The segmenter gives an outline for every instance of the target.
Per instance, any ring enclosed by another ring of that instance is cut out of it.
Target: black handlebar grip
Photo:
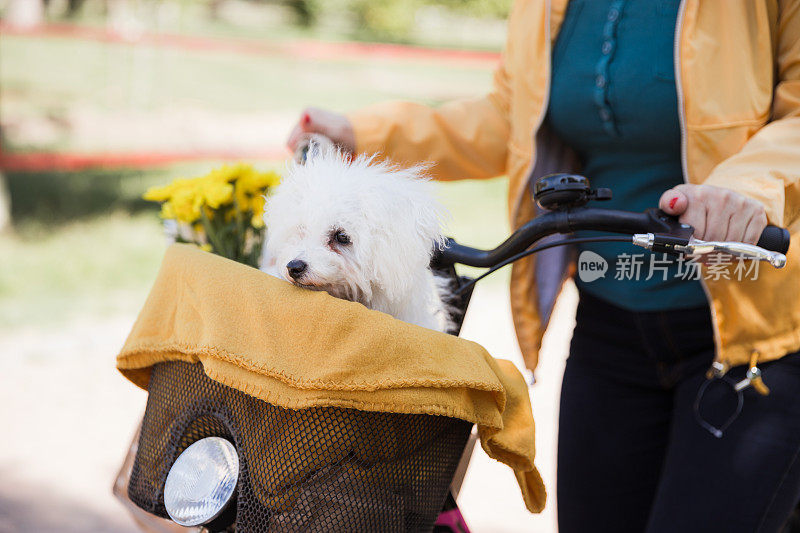
[[[769,225],[763,231],[758,241],[757,246],[772,251],[779,252],[785,254],[788,250],[790,243],[790,234],[787,229]]]

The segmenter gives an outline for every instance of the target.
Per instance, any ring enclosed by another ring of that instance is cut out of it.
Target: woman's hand
[[[356,147],[354,130],[349,120],[344,115],[321,109],[310,107],[303,111],[298,122],[294,127],[287,141],[287,146],[294,153],[299,143],[309,134],[317,133],[327,137],[342,149],[351,153],[355,152]]]
[[[764,207],[758,202],[731,190],[708,185],[681,184],[663,193],[659,202],[660,209],[671,215],[679,215],[679,220],[694,227],[694,237],[702,240],[735,241],[756,244],[762,232],[767,225],[767,219]]]

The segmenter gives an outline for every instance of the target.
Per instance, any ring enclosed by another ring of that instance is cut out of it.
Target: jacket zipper
[[[688,184],[688,166],[686,128],[686,120],[684,104],[684,97],[681,79],[680,60],[680,41],[686,0],[681,0],[679,6],[674,39],[674,65],[679,119],[681,138],[681,158],[682,178],[684,182]],[[720,361],[721,349],[721,341],[719,333],[718,319],[711,295],[705,280],[701,278],[700,282],[704,292],[710,309],[715,349],[715,362]]]

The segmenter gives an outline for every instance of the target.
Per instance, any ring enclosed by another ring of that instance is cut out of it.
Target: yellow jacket
[[[760,361],[771,360],[800,349],[800,241],[797,222],[800,205],[800,0],[682,0],[676,28],[676,77],[682,133],[682,161],[685,182],[704,183],[732,189],[764,203],[770,224],[788,227],[793,235],[786,268],[778,270],[765,266],[759,269],[757,281],[704,281],[712,311],[718,359],[731,365],[746,364],[755,350]],[[510,16],[507,42],[502,61],[495,73],[492,93],[482,97],[451,102],[435,109],[414,103],[396,102],[376,105],[350,114],[359,152],[381,152],[398,162],[435,161],[434,177],[438,179],[487,178],[505,174],[509,179],[508,206],[512,228],[517,228],[536,214],[529,187],[532,180],[553,170],[565,170],[565,152],[541,126],[548,100],[551,48],[563,19],[568,0],[516,0]],[[562,255],[559,266],[534,257],[516,263],[512,272],[511,301],[518,340],[528,367],[535,368],[542,336],[561,283],[571,268]]]

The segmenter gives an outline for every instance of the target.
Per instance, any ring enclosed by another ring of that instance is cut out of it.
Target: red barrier
[[[289,152],[284,148],[275,148],[257,152],[236,151],[168,152],[134,153],[49,153],[45,152],[25,153],[8,153],[0,151],[0,170],[21,172],[62,171],[75,171],[93,168],[148,168],[171,165],[179,162],[220,160],[225,161],[254,160],[283,160],[289,156]]]

